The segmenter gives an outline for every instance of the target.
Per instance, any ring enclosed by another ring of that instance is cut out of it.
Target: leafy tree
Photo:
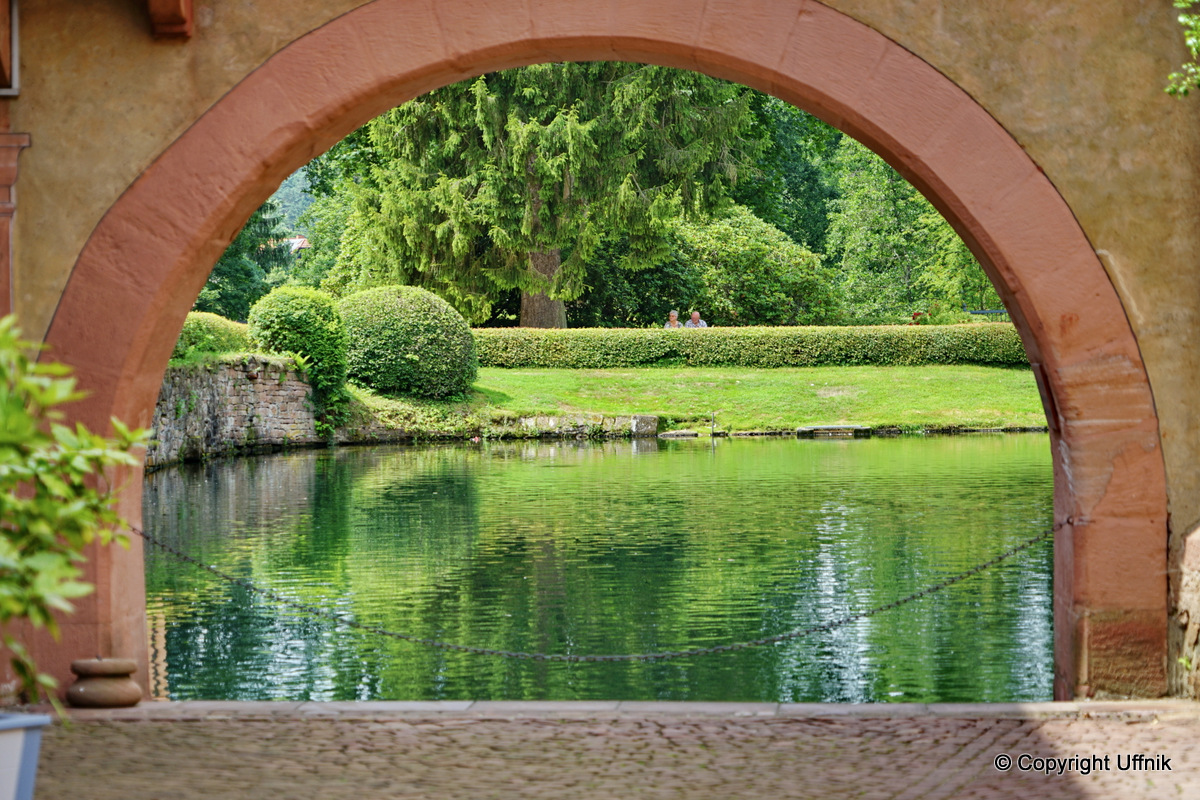
[[[276,192],[271,196],[270,201],[276,205],[282,218],[282,225],[289,230],[294,230],[301,215],[310,207],[314,200],[314,195],[310,192],[305,168],[301,168],[285,179]]]
[[[920,300],[914,269],[922,260],[922,241],[916,234],[918,221],[927,210],[918,192],[894,170],[863,145],[845,136],[834,152],[832,162],[837,181],[838,197],[829,202],[830,222],[827,254],[828,262],[841,270],[840,284],[846,298],[850,323],[869,324],[893,322],[915,310]]]
[[[304,169],[308,185],[307,192],[317,198],[333,196],[341,192],[345,179],[362,180],[378,161],[370,140],[367,125],[357,129],[326,152],[311,161]]]
[[[957,309],[962,306],[995,307],[1000,301],[984,272],[952,227],[910,183],[863,145],[844,136],[831,158],[839,196],[831,201],[827,263],[840,270],[839,284],[846,302],[846,323],[873,324],[899,321],[936,304]]]
[[[251,306],[272,287],[283,282],[292,263],[290,246],[285,240],[289,234],[282,226],[282,219],[277,206],[270,199],[255,211],[219,259],[194,305],[192,310],[215,313],[226,318],[241,321],[246,321]]]
[[[1002,307],[1002,302],[990,279],[958,235],[949,224],[931,205],[917,221],[917,230],[927,243],[917,283],[929,306],[929,311],[934,312],[940,303],[943,311],[963,309],[996,309]]]
[[[680,259],[698,267],[703,292],[689,304],[689,310],[700,309],[711,325],[800,325],[823,324],[835,321],[837,305],[829,278],[822,269],[819,257],[789,239],[782,231],[764,222],[744,208],[735,208],[729,216],[707,223],[684,224],[679,229]]]
[[[824,252],[828,224],[828,203],[835,195],[834,181],[826,166],[828,158],[842,137],[841,132],[803,111],[770,95],[754,92],[752,96],[753,132],[762,142],[762,151],[755,165],[756,169],[739,181],[733,192],[734,199],[754,212],[759,218],[783,231],[794,241],[816,252]]]
[[[73,611],[71,600],[89,594],[94,588],[82,580],[83,549],[92,542],[125,541],[115,530],[126,524],[115,512],[115,489],[110,476],[140,463],[130,450],[145,443],[145,432],[132,431],[113,418],[113,440],[89,432],[81,423],[72,428],[57,423],[62,415],[59,406],[82,398],[66,366],[32,362],[30,354],[37,351],[37,345],[20,339],[14,316],[0,319],[0,565],[0,636],[21,689],[30,701],[36,701],[43,690],[53,690],[56,681],[39,672],[26,646],[14,636],[14,622],[25,621],[58,637],[60,631],[55,614]]]
[[[607,239],[598,246],[586,264],[585,289],[579,297],[567,304],[567,317],[570,327],[636,327],[661,326],[671,309],[686,309],[696,304],[704,290],[701,273],[697,265],[676,255],[648,268],[637,270],[624,269],[620,267],[628,246],[622,239]]]
[[[706,320],[715,325],[800,325],[834,323],[838,315],[832,276],[821,267],[820,257],[795,243],[785,234],[742,207],[734,206],[728,214],[718,219],[679,224],[671,257],[646,270],[630,271],[618,267],[624,245],[620,240],[603,242],[587,265],[587,287],[578,300],[568,304],[568,319],[574,327],[631,327],[662,326],[670,310],[678,309],[684,318],[691,309],[701,310]]]
[[[584,288],[585,263],[608,231],[621,231],[627,243],[620,266],[640,269],[660,262],[669,252],[673,220],[721,208],[730,189],[757,149],[748,135],[750,90],[691,72],[634,64],[600,62],[545,64],[491,74],[434,91],[381,116],[367,126],[370,153],[348,149],[342,161],[366,172],[355,186],[356,202],[343,235],[338,267],[345,285],[365,286],[396,282],[425,286],[449,300],[472,322],[486,319],[497,292],[513,288],[522,290],[521,323],[528,326],[563,327],[566,321],[564,301],[578,296]]]
[[[721,208],[727,195],[832,264],[845,323],[896,322],[919,310],[993,307],[999,302],[986,277],[955,233],[926,200],[876,156],[821,121],[773,97],[688,73],[631,65],[550,65],[490,75],[422,97],[363,127],[306,167],[315,202],[299,221],[312,245],[292,271],[289,282],[320,287],[337,296],[396,281],[426,287],[448,300],[474,325],[532,324],[527,305],[530,296],[546,291],[572,326],[659,325],[670,308],[696,305],[710,311],[728,298],[709,303],[700,268],[681,259],[671,234],[683,219]],[[715,155],[705,137],[721,126],[706,117],[719,100],[742,116],[722,124],[737,133],[733,146]],[[707,189],[704,181],[655,168],[662,163],[702,163],[717,183],[703,202],[685,199],[685,189]],[[595,109],[623,108],[618,124]],[[543,276],[531,265],[539,259],[554,275]],[[679,154],[683,140],[694,141],[685,158]],[[630,142],[642,148],[629,156]]]
[[[1179,71],[1169,75],[1166,91],[1170,94],[1178,96],[1187,96],[1192,88],[1200,88],[1200,13],[1181,13],[1177,19],[1184,29],[1185,41],[1193,60],[1183,64]],[[1185,11],[1196,6],[1200,0],[1174,0],[1174,6]]]
[[[315,197],[313,202],[298,219],[297,226],[308,239],[309,248],[302,253],[292,269],[289,283],[321,288],[336,296],[342,295],[336,276],[329,278],[336,266],[341,246],[341,241],[351,209],[350,198],[345,194],[332,193]]]

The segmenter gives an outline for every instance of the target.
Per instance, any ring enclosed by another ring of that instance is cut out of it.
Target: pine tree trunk
[[[552,299],[543,293],[522,292],[519,326],[535,328],[567,328],[565,301]],[[548,251],[529,253],[530,267],[549,279],[555,277],[561,267],[561,255],[558,249]]]

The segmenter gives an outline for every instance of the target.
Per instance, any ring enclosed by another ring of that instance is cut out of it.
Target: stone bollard
[[[112,708],[133,706],[139,703],[143,696],[142,689],[131,677],[136,670],[136,664],[132,659],[104,658],[75,660],[69,667],[78,679],[66,692],[66,699],[71,706],[89,708]]]

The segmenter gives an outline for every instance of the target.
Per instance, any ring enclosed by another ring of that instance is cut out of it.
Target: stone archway
[[[106,213],[78,258],[46,338],[56,357],[76,366],[81,385],[91,393],[76,415],[93,427],[103,427],[111,414],[136,424],[148,424],[172,343],[213,262],[241,224],[287,174],[370,118],[423,92],[479,73],[541,61],[620,59],[693,69],[754,86],[812,112],[871,146],[924,192],[954,225],[991,275],[1020,330],[1041,389],[1053,440],[1058,531],[1055,542],[1056,698],[1094,690],[1153,696],[1166,690],[1167,582],[1167,499],[1156,412],[1138,346],[1113,286],[1065,201],[1016,140],[961,88],[904,48],[868,27],[813,0],[708,0],[701,14],[690,0],[615,0],[609,4],[532,0],[519,11],[484,0],[375,0],[286,45],[228,93],[162,153]],[[89,566],[99,591],[65,626],[65,643],[41,657],[56,672],[78,654],[145,653],[142,561],[135,549],[97,553]],[[140,488],[134,479],[123,497],[125,515],[140,520]]]

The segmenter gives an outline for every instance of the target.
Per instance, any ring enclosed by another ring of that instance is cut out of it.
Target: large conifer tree
[[[440,89],[390,111],[367,126],[370,156],[353,161],[361,170],[356,202],[343,238],[336,281],[361,285],[395,281],[424,286],[446,297],[474,322],[486,320],[492,301],[502,290],[522,289],[521,325],[536,327],[565,327],[564,301],[577,297],[583,287],[584,262],[604,235],[618,234],[629,242],[623,265],[636,268],[656,263],[668,253],[671,221],[720,208],[743,166],[751,162],[758,145],[750,136],[749,89],[686,71],[617,62],[543,64],[491,74]]]

